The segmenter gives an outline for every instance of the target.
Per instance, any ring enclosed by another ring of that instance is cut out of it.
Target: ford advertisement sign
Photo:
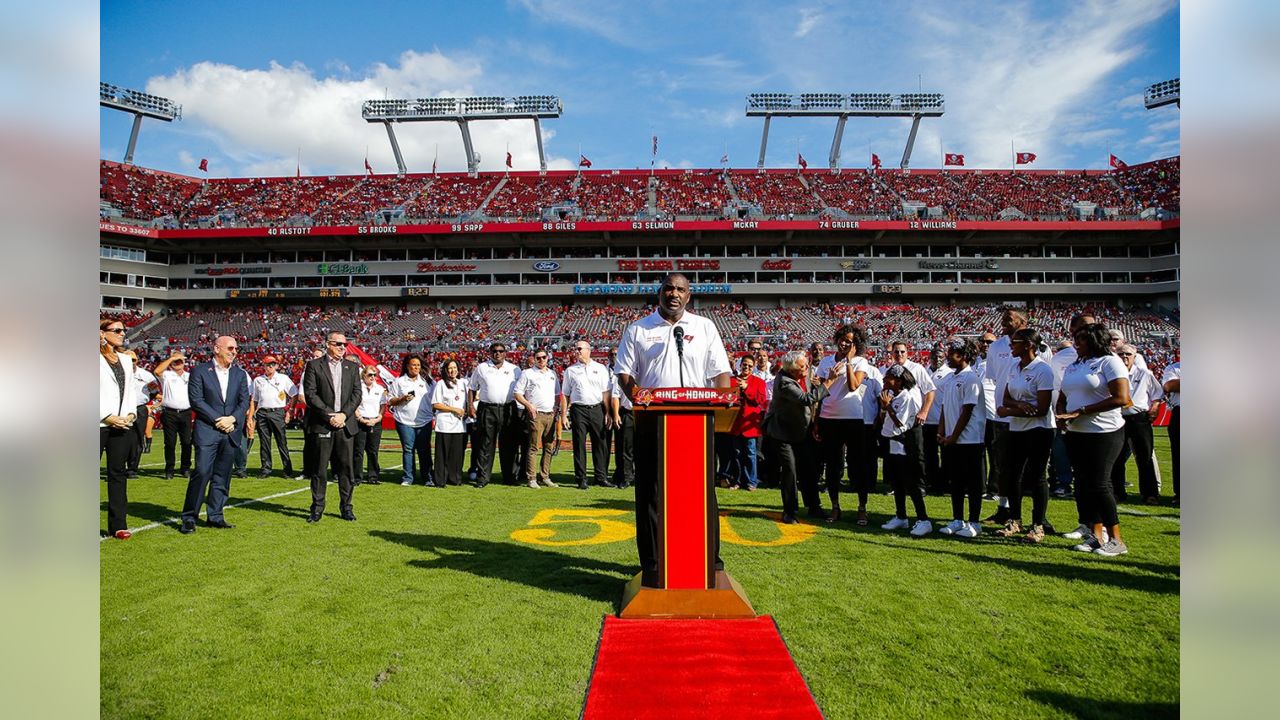
[[[559,269],[561,266],[558,262],[550,260],[545,260],[532,264],[534,269],[541,272],[553,272]]]

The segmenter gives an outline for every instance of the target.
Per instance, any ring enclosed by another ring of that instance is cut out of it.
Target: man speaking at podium
[[[618,345],[615,369],[621,390],[634,402],[637,388],[692,387],[727,389],[731,387],[732,368],[718,330],[712,321],[684,311],[691,297],[690,281],[683,273],[671,273],[664,278],[658,292],[657,311],[627,326]],[[635,441],[635,491],[637,532],[636,539],[642,571],[642,585],[658,588],[656,540],[659,516],[655,494],[659,459],[656,420],[646,414],[638,414]],[[719,524],[713,532],[716,570],[724,569],[719,554]],[[714,492],[710,499],[714,516],[718,517]]]

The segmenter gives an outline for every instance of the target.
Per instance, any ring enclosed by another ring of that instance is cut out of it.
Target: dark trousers
[[[353,478],[378,480],[380,475],[379,452],[383,428],[380,422],[372,426],[359,424],[357,434],[354,439],[352,466]]]
[[[994,495],[1007,496],[1010,491],[1009,485],[1016,483],[1018,478],[1012,475],[1006,476],[1003,472],[1003,460],[1008,439],[1009,423],[992,420],[987,420],[984,436],[984,441],[987,447],[986,458],[987,463],[986,484],[986,492]]]
[[[272,447],[273,439],[278,448],[283,473],[287,476],[293,476],[292,460],[289,454],[284,418],[285,411],[282,407],[277,409],[259,409],[255,414],[259,445],[260,465],[262,473],[269,473],[272,469]]]
[[[881,437],[879,429],[874,422],[868,423],[864,422],[864,429],[866,436],[863,447],[868,451],[864,453],[865,466],[863,471],[867,487],[873,490],[877,487],[880,467],[880,461],[888,455],[888,445],[887,438]]]
[[[199,514],[201,503],[207,505],[206,519],[211,522],[223,520],[223,510],[229,494],[231,473],[238,441],[233,435],[243,432],[238,429],[231,434],[221,434],[215,443],[195,446],[195,467],[189,479],[182,516],[184,524],[194,524]]]
[[[352,509],[353,483],[352,466],[353,437],[348,435],[344,429],[340,428],[328,432],[328,438],[316,433],[315,442],[317,453],[317,475],[311,480],[312,502],[311,513],[319,513],[323,511],[326,501],[326,486],[331,469],[336,478],[340,494],[340,509],[345,512]]]
[[[137,473],[140,467],[140,462],[146,440],[146,427],[149,416],[149,411],[146,405],[138,405],[135,411],[136,418],[133,428],[136,438],[136,442],[128,459],[127,468],[130,472]]]
[[[620,408],[619,412],[621,426],[614,434],[615,457],[614,464],[613,482],[622,487],[627,487],[635,482],[635,420],[633,411],[626,408]]]
[[[119,530],[127,529],[127,465],[137,442],[137,436],[133,429],[119,429],[100,426],[100,456],[106,452],[106,478],[108,498],[108,532],[112,534]]]
[[[1127,460],[1132,456],[1137,467],[1139,479],[1139,493],[1142,498],[1158,497],[1160,488],[1153,457],[1153,431],[1150,417],[1145,411],[1124,416],[1125,424],[1124,428],[1125,438],[1120,454],[1111,472],[1111,477],[1113,492],[1117,498],[1127,498],[1126,479]]]
[[[1029,495],[1032,499],[1032,525],[1045,525],[1049,493],[1046,469],[1054,438],[1054,430],[1050,428],[1034,428],[1021,431],[1009,431],[1004,446],[1005,455],[1002,460],[1002,467],[1008,478],[1006,493],[1009,500],[1009,517],[1021,523],[1023,498]]]
[[[467,433],[463,432],[455,433],[448,433],[436,432],[435,437],[435,453],[436,484],[442,487],[446,485],[460,485],[462,481],[462,467],[467,441]]]
[[[858,493],[860,506],[864,505],[871,488],[866,475],[865,443],[866,437],[865,425],[862,419],[846,419],[818,418],[828,495],[833,508],[839,508],[840,478],[847,465],[851,487]]]
[[[1180,445],[1179,439],[1180,423],[1180,405],[1171,409],[1171,415],[1167,430],[1170,443],[1174,495],[1175,499],[1179,498],[1179,459],[1180,455],[1179,451]]]
[[[719,484],[723,486],[736,485],[739,471],[736,455],[734,437],[728,432],[715,432],[714,437],[714,444],[716,461],[715,466],[715,475]]]
[[[797,494],[799,486],[799,472],[798,459],[803,452],[803,443],[791,443],[771,438],[765,441],[771,446],[770,456],[776,459],[775,475],[779,478],[783,512],[784,516],[795,516],[798,512],[798,501]]]
[[[500,404],[478,403],[476,422],[476,441],[473,447],[473,453],[476,457],[477,469],[476,484],[481,487],[487,485],[491,478],[493,461],[496,447],[503,480],[505,484],[514,484],[518,482],[519,474],[515,465],[516,455],[516,446],[519,442],[519,420],[515,402]]]
[[[949,480],[953,520],[965,519],[964,510],[966,495],[969,501],[968,522],[980,522],[984,478],[983,467],[984,444],[957,444],[941,447],[942,468]]]
[[[800,498],[806,509],[815,512],[821,509],[821,503],[818,485],[823,469],[822,454],[822,448],[819,442],[808,432],[804,441],[795,444],[797,481]],[[781,467],[775,459],[775,466]],[[778,479],[781,483],[781,474]]]
[[[940,446],[937,441],[938,424],[922,424],[923,431],[922,460],[924,464],[925,480],[928,491],[935,494],[947,494],[949,490],[948,480],[941,470],[940,459]]]
[[[906,500],[910,498],[918,520],[928,518],[924,502],[925,484],[921,459],[922,428],[919,424],[898,437],[904,447],[904,455],[888,453],[885,458],[884,474],[894,493],[896,517],[906,519]]]
[[[1070,461],[1066,450],[1065,439],[1065,431],[1055,429],[1050,456],[1050,467],[1053,477],[1053,486],[1056,491],[1071,491],[1073,486],[1073,480]]]
[[[191,470],[193,417],[191,410],[176,410],[164,407],[162,414],[165,445],[164,449],[165,473],[175,472],[175,456],[176,446],[180,440],[181,448],[181,460],[180,471],[185,474]]]
[[[313,433],[308,432],[304,434],[303,459],[303,474],[306,479],[310,480],[316,477],[318,470],[318,452],[316,442],[317,436]]]
[[[663,459],[658,444],[659,421],[661,412],[645,412],[636,417],[636,481],[634,485],[634,493],[636,505],[636,542],[644,583],[652,587],[656,586],[657,554],[657,532],[661,526],[657,502],[656,485],[659,465]],[[723,562],[720,557],[719,526],[717,522],[711,535],[715,557],[715,570],[723,570]],[[714,491],[709,498],[711,517],[718,517],[718,504]]]
[[[1091,527],[1099,522],[1109,528],[1118,524],[1117,507],[1110,480],[1110,472],[1118,457],[1124,440],[1124,429],[1103,433],[1067,432],[1064,438],[1071,463],[1076,486],[1076,502],[1081,523]]]
[[[586,486],[588,482],[586,472],[586,442],[589,437],[591,441],[592,466],[594,478],[597,485],[608,485],[608,463],[609,449],[604,440],[603,433],[604,418],[602,404],[589,405],[571,404],[570,409],[571,432],[573,448],[574,474],[579,486]]]

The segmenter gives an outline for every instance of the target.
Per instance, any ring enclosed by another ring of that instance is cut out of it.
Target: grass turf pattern
[[[206,528],[182,537],[172,524],[101,544],[101,710],[103,718],[312,718],[572,718],[580,714],[602,615],[615,613],[624,582],[636,571],[631,491],[573,488],[571,452],[561,452],[552,469],[558,489],[495,485],[438,489],[398,485],[400,454],[384,437],[382,485],[356,487],[354,524],[338,519],[336,486],[322,523],[307,525],[308,490],[227,510],[233,531]],[[721,555],[759,613],[773,615],[822,711],[830,718],[991,716],[1140,718],[1176,716],[1179,691],[1179,510],[1168,506],[1122,505],[1121,525],[1131,554],[1111,559],[1069,551],[1072,541],[1053,536],[1038,547],[996,537],[990,524],[980,539],[912,538],[877,528],[892,513],[892,497],[872,495],[868,528],[850,520],[816,526],[778,526],[779,493],[719,490],[719,501],[736,541],[724,540]],[[129,482],[131,528],[180,515],[186,481],[162,479],[162,440],[158,432],[140,477]],[[304,482],[256,478],[257,446],[249,454],[249,479],[233,479],[230,504],[307,487]],[[1054,499],[1049,518],[1062,532],[1075,527],[1075,502]],[[1171,489],[1168,441],[1157,429],[1156,444],[1167,495]],[[927,499],[935,520],[949,516],[948,498]]]

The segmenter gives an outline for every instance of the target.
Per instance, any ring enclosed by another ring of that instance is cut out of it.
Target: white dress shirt
[[[160,380],[163,398],[162,407],[181,411],[190,409],[190,404],[188,392],[188,387],[190,376],[189,372],[178,373],[172,370],[165,370],[161,375]]]

